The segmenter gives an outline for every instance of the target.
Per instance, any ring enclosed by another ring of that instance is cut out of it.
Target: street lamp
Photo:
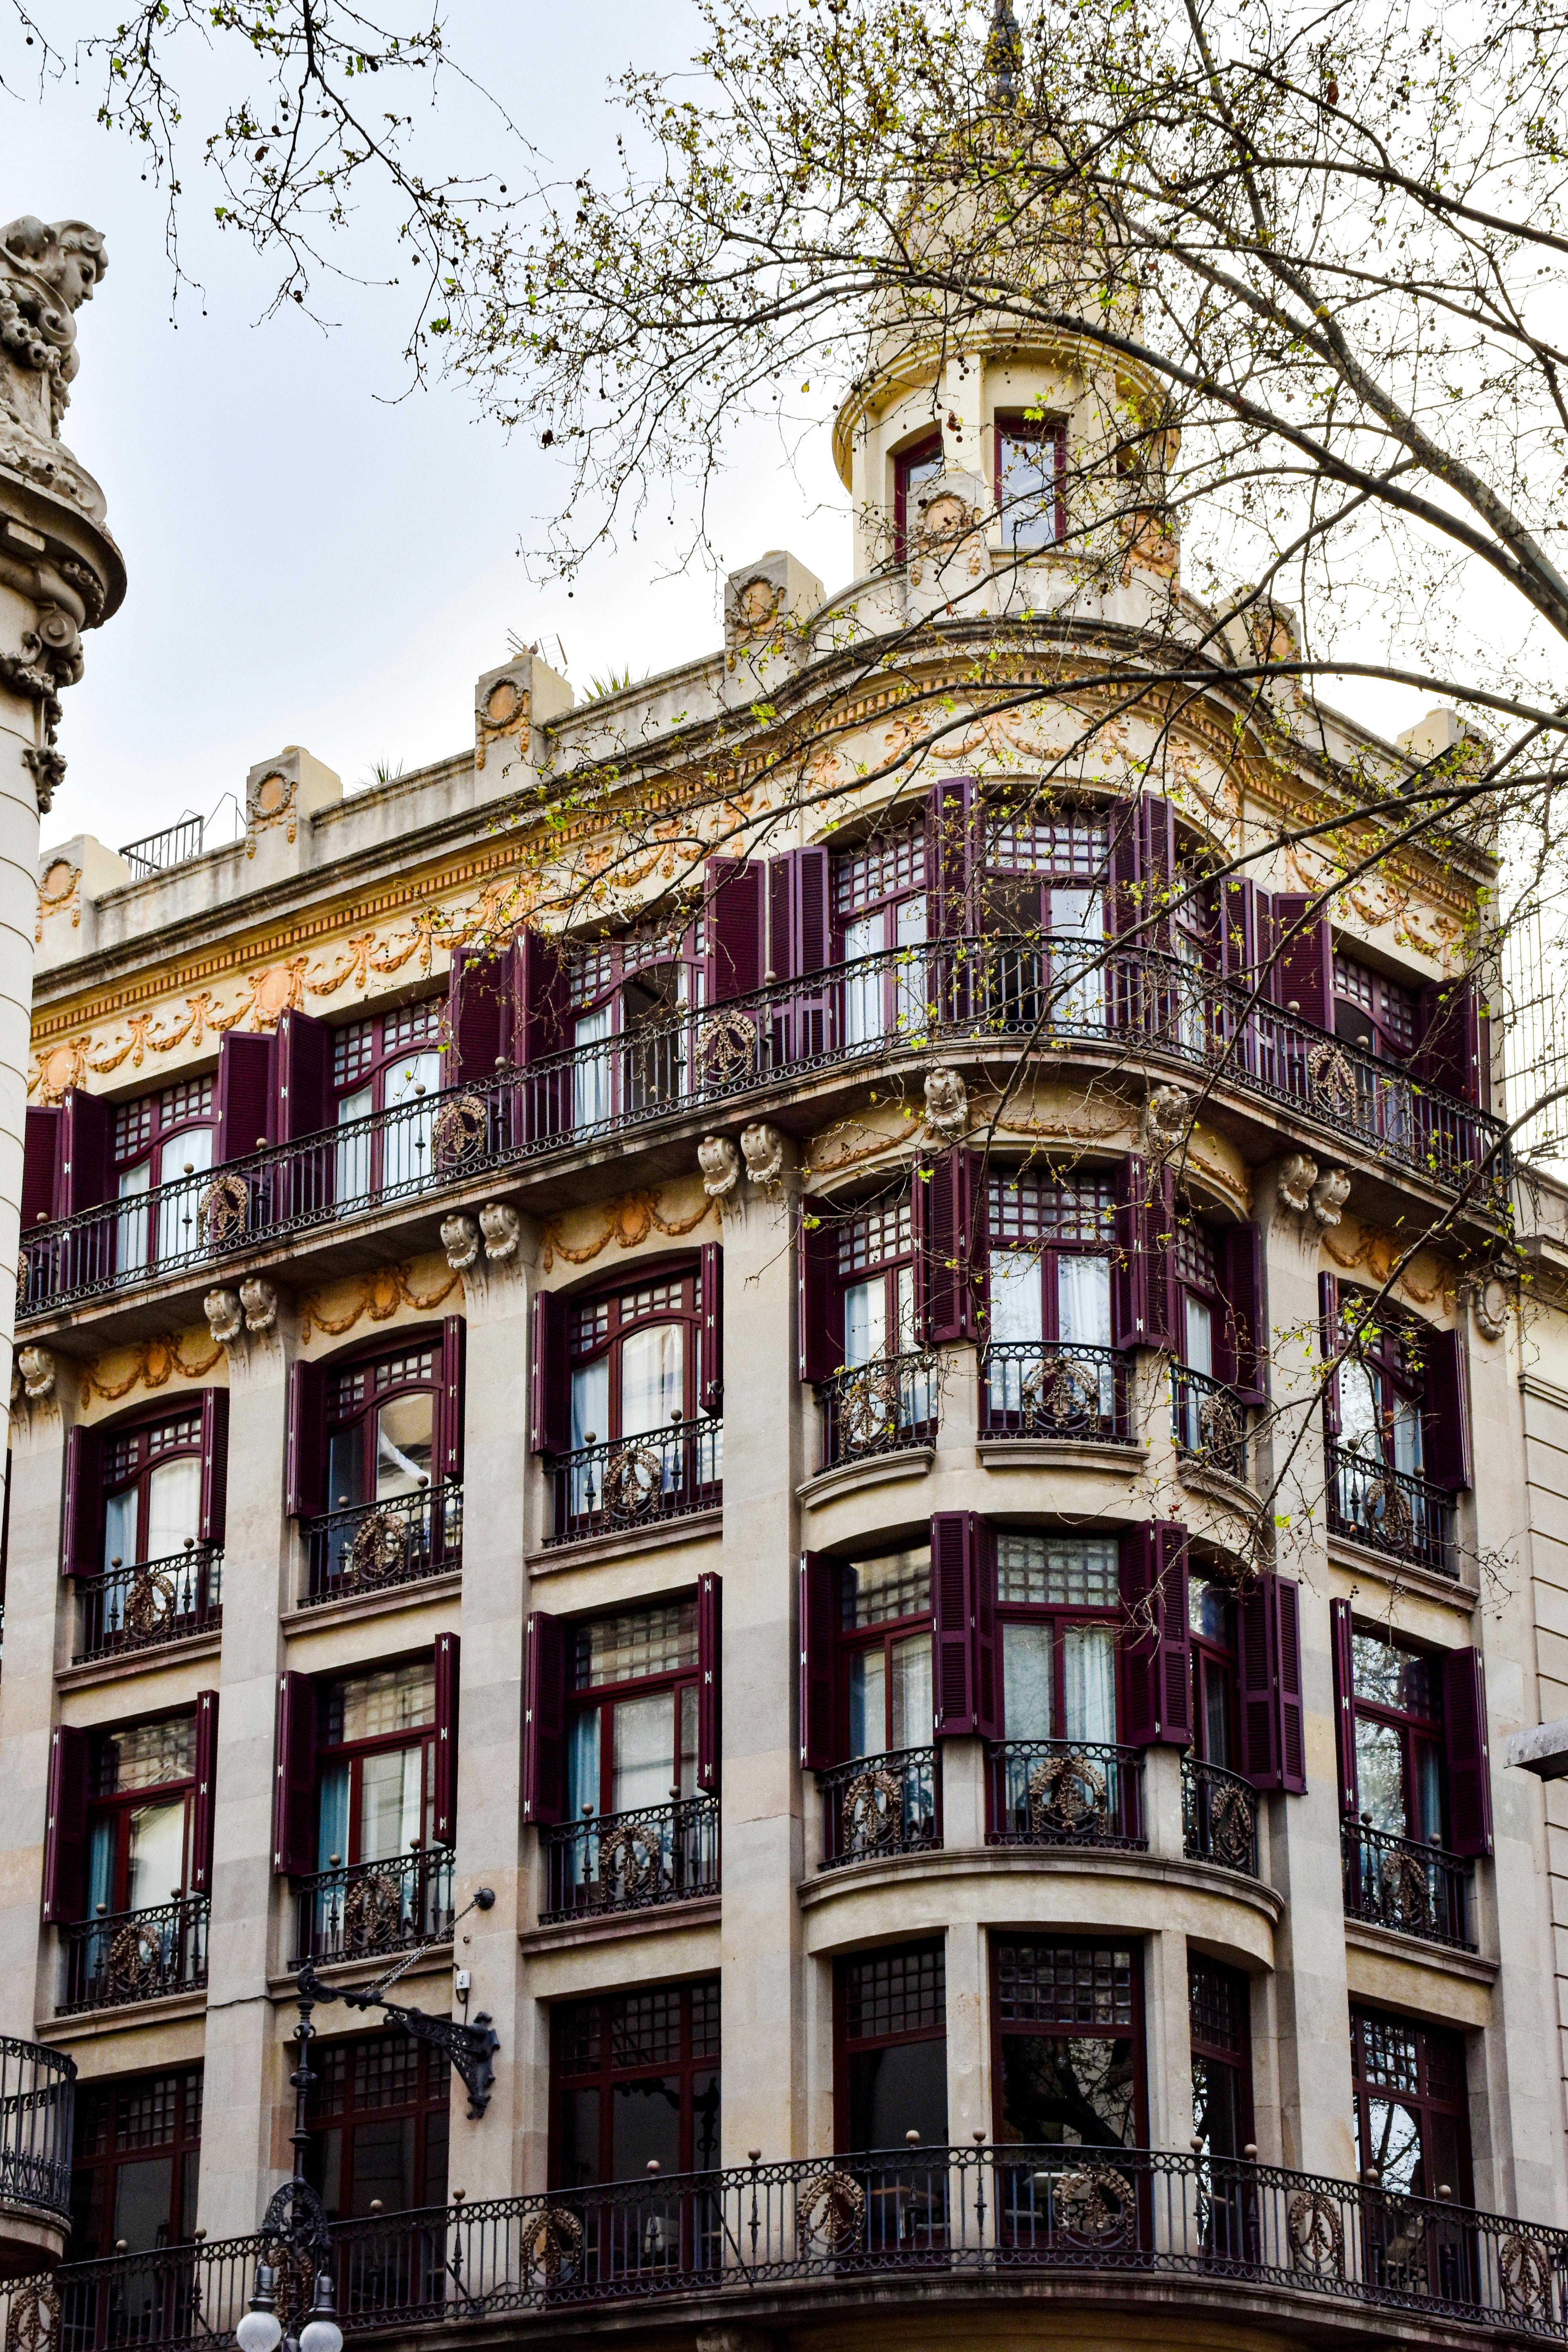
[[[309,2042],[316,2036],[311,2019],[314,2003],[301,1985],[295,2037],[300,2059],[289,2078],[296,2094],[293,2175],[270,2197],[261,2223],[262,2258],[258,2259],[251,2303],[235,2329],[237,2352],[276,2352],[281,2343],[289,2352],[343,2352],[343,2337],[335,2317],[331,2268],[331,2244],[326,2209],[304,2175],[304,2159],[310,2140],[305,2119],[308,2095],[316,2079],[309,2063]],[[275,2245],[280,2250],[287,2275],[296,2277],[307,2270],[314,2281],[312,2305],[301,2328],[291,2312],[287,2330],[276,2309],[279,2264],[265,2258]]]

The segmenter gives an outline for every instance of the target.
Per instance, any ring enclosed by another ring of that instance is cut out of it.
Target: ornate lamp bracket
[[[424,1944],[405,1957],[379,1983],[363,1989],[336,1988],[323,1981],[309,1960],[298,1971],[296,1981],[301,2003],[342,2001],[361,2011],[377,2008],[412,2036],[443,2051],[463,2081],[469,2095],[468,2116],[477,2120],[485,2114],[494,2082],[494,2057],[500,2042],[489,2012],[479,2011],[471,2021],[433,2016],[417,2008],[393,2003],[384,1997],[389,1987],[433,1945]],[[453,1926],[472,1909],[489,1910],[496,1900],[493,1890],[482,1886],[454,1919]]]

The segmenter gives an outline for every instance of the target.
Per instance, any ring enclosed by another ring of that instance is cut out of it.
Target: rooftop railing
[[[1288,1109],[1307,1125],[1448,1191],[1471,1186],[1479,1207],[1500,1208],[1509,1178],[1502,1122],[1270,1004],[1249,1004],[1247,992],[1146,948],[1002,938],[947,940],[884,952],[710,1005],[685,1008],[626,1037],[594,1042],[411,1099],[324,1132],[181,1178],[128,1203],[107,1202],[25,1237],[17,1310],[25,1318],[184,1271],[205,1275],[241,1252],[276,1246],[360,1213],[755,1097],[821,1075],[897,1063],[918,1055],[1077,1047],[1190,1070]]]
[[[166,828],[121,846],[118,854],[130,865],[134,879],[145,878],[203,854],[205,821],[201,815],[191,815]]]
[[[1228,2287],[1263,2286],[1289,2298],[1311,2335],[1362,2308],[1405,2315],[1420,2330],[1443,2323],[1489,2326],[1508,2343],[1562,2341],[1568,2331],[1568,2232],[1368,2182],[1354,2183],[1201,2152],[1056,2145],[902,2147],[637,2179],[343,2221],[331,2229],[337,2315],[346,2336],[531,2314],[552,2329],[601,2307],[700,2298],[720,2317],[744,2314],[755,2289],[799,2284],[810,2297],[909,2276],[926,2304],[945,2280],[967,2296],[1049,2275],[1059,2286],[1107,2278],[1184,2279],[1212,2324]],[[112,2256],[0,2284],[6,2342],[101,2352],[132,2342],[146,2352],[200,2345],[223,2352],[249,2301],[261,2240],[251,2236]],[[278,2274],[279,2317],[289,2329],[306,2318],[313,2283],[286,2268]],[[1173,2289],[1158,2294],[1168,2323]]]

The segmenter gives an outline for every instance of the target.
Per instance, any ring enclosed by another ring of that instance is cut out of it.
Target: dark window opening
[[[1138,1951],[1131,1945],[996,1936],[992,1937],[995,2106],[994,2137],[1000,2145],[1134,2147],[1147,2142],[1143,2074],[1142,1971]]]
[[[1188,1565],[1188,1607],[1193,1691],[1194,1752],[1200,1760],[1231,1770],[1240,1770],[1238,1696],[1237,1665],[1237,1601],[1230,1584],[1200,1567]]]
[[[839,2051],[837,2086],[837,2143],[847,2154],[879,2149],[904,2150],[911,2130],[923,2146],[944,2147],[948,2138],[944,1952],[939,1941],[857,1955],[838,1963],[836,2002]]]
[[[941,429],[935,429],[899,454],[894,460],[894,562],[900,564],[909,560],[914,533],[919,525],[918,493],[941,475],[943,466]]]
[[[1334,1028],[1336,1035],[1386,1059],[1405,1061],[1416,1044],[1418,993],[1340,951],[1333,955]]]
[[[1353,1709],[1357,1792],[1361,1814],[1374,1829],[1421,1842],[1443,1843],[1446,1828],[1442,1677],[1441,1660],[1358,1629],[1352,1635]]]
[[[427,1344],[331,1370],[327,1379],[328,1508],[332,1509],[393,1500],[416,1492],[431,1485],[437,1452],[437,1430],[442,1398],[441,1349]]]
[[[375,2203],[390,2214],[444,2205],[447,2202],[450,2067],[445,2053],[399,2030],[366,2038],[328,2039],[313,2044],[310,2065],[317,2078],[308,2098],[306,2121],[310,2136],[305,2171],[333,2220],[366,2217]]]
[[[666,2174],[712,2170],[720,2162],[720,1982],[709,1979],[690,1985],[664,1987],[558,2005],[552,2013],[552,2186],[568,2189],[602,2181],[643,2180],[651,2160]]]
[[[1355,2133],[1363,2171],[1374,2171],[1384,2189],[1426,2199],[1447,2195],[1467,2205],[1472,2197],[1465,2046],[1462,2035],[1394,2015],[1352,2006],[1351,2015]]]
[[[74,2262],[113,2254],[121,2244],[132,2255],[191,2242],[195,2227],[202,2116],[202,2070],[200,2065],[152,2075],[84,2083],[77,2090],[71,2189],[71,2254]],[[133,2294],[137,2282],[126,2282]]]
[[[1239,2158],[1254,2137],[1251,2067],[1250,1988],[1246,1974],[1195,1954],[1189,1955],[1189,2004],[1191,2034],[1194,2134],[1214,2157]]]

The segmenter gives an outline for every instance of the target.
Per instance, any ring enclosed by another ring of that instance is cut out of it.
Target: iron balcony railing
[[[295,1969],[308,1959],[321,1963],[388,1955],[451,1933],[453,1912],[453,1857],[449,1848],[431,1847],[378,1860],[330,1868],[298,1883],[294,1953],[289,1965]]]
[[[677,1416],[670,1428],[590,1444],[552,1458],[550,1468],[553,1489],[552,1544],[584,1539],[595,1535],[632,1530],[719,1507],[722,1499],[723,1423],[718,1417],[687,1421]]]
[[[861,959],[709,1006],[685,1007],[628,1036],[574,1046],[522,1066],[482,1074],[357,1119],[35,1229],[23,1242],[17,1313],[37,1318],[72,1302],[188,1272],[204,1276],[239,1253],[276,1247],[353,1215],[747,1099],[825,1074],[928,1059],[932,1051],[1044,1050],[1071,1045],[1189,1071],[1288,1109],[1307,1125],[1451,1192],[1465,1190],[1489,1213],[1504,1205],[1510,1175],[1502,1122],[1281,1010],[1154,950],[1058,940],[954,939]]]
[[[1180,1454],[1243,1483],[1247,1478],[1247,1408],[1229,1384],[1174,1363],[1170,1371],[1173,1433]]]
[[[865,1365],[841,1370],[818,1386],[823,1424],[823,1468],[933,1443],[939,1420],[939,1363],[935,1355],[925,1350],[879,1356]]]
[[[79,1643],[72,1661],[78,1664],[216,1632],[222,1623],[223,1549],[218,1545],[189,1543],[182,1553],[148,1562],[114,1566],[100,1576],[75,1578],[80,1607]]]
[[[333,1509],[301,1523],[307,1555],[307,1581],[300,1605],[312,1606],[334,1600],[359,1597],[458,1569],[461,1564],[463,1501],[461,1482],[452,1479],[384,1500]]]
[[[205,1988],[207,1969],[208,1901],[205,1896],[184,1896],[163,1905],[66,1925],[60,1929],[65,1957],[64,1992],[57,2013],[62,2015],[117,2007]]]
[[[1182,1788],[1184,1853],[1190,1858],[1206,1860],[1256,1879],[1259,1874],[1257,1833],[1259,1796],[1252,1785],[1237,1774],[1188,1754],[1182,1759]]]
[[[1452,1580],[1459,1575],[1455,1539],[1455,1507],[1452,1495],[1417,1476],[1391,1468],[1377,1455],[1363,1453],[1329,1440],[1325,1444],[1327,1519],[1330,1532]]]
[[[824,1806],[824,1869],[852,1862],[933,1850],[942,1846],[940,1781],[935,1747],[924,1747],[860,1758],[818,1774]]]
[[[166,828],[121,846],[118,854],[131,866],[134,879],[145,878],[203,854],[205,821],[201,815],[191,815]]]
[[[663,1805],[596,1816],[586,1807],[582,1818],[549,1827],[543,1833],[547,1884],[543,1922],[637,1911],[719,1894],[719,1805],[715,1796],[700,1795]]]
[[[982,1437],[1058,1438],[1097,1442],[1125,1442],[1129,1436],[1129,1378],[1131,1357],[1126,1351],[1076,1341],[990,1341],[981,1352],[980,1426]]]
[[[12,2037],[0,2037],[0,2206],[26,2206],[55,2217],[69,2219],[76,2062],[64,2053]]]
[[[932,2147],[807,2158],[684,2175],[663,2175],[338,2222],[331,2231],[338,2320],[351,2336],[533,2313],[552,2326],[597,2307],[700,2298],[717,2320],[745,2314],[758,2288],[816,2283],[821,2293],[908,2276],[926,2301],[947,2280],[968,2296],[1049,2276],[1064,2284],[1112,2278],[1184,2279],[1211,2320],[1228,2286],[1264,2286],[1289,2299],[1308,2333],[1361,2308],[1403,2315],[1419,2329],[1440,2322],[1488,2326],[1506,2342],[1561,2342],[1568,2332],[1568,2231],[1387,2189],[1201,2152],[1058,2145]],[[256,2235],[82,2262],[0,2284],[6,2343],[103,2352],[132,2343],[150,2352],[199,2345],[223,2352],[249,2303],[263,2241]],[[279,2319],[293,2332],[308,2315],[313,2282],[286,2265],[279,2271]]]
[[[1147,1845],[1143,1817],[1143,1758],[1142,1750],[1110,1744],[1066,1740],[1010,1740],[987,1744],[988,1802],[987,1842],[994,1845],[1074,1845],[1142,1851]]]
[[[1468,1931],[1468,1895],[1473,1866],[1468,1859],[1448,1853],[1436,1843],[1424,1843],[1376,1829],[1364,1815],[1360,1821],[1341,1822],[1345,1916],[1391,1928],[1427,1942],[1471,1951],[1477,1948]]]

